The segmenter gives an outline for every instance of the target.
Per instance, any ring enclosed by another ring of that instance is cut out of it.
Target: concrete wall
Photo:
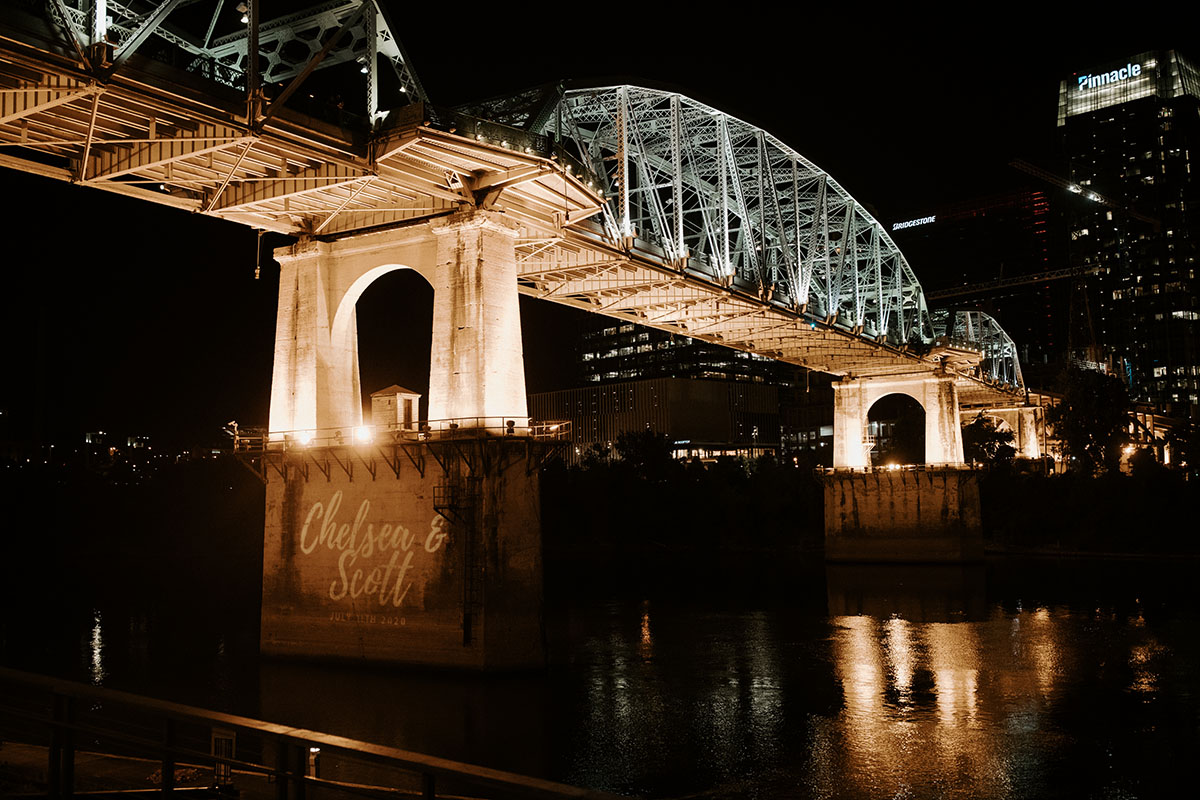
[[[911,471],[836,472],[825,476],[824,483],[826,560],[839,561],[926,562],[966,561],[983,558],[978,482],[975,472],[954,470]]]
[[[542,571],[537,470],[530,470],[525,440],[466,439],[410,446],[415,459],[425,467],[424,476],[402,451],[389,447],[295,449],[274,463],[267,488],[261,645],[264,654],[302,657],[395,662],[481,669],[539,667],[544,664],[542,636]],[[445,487],[456,487],[454,503]],[[398,476],[386,461],[399,466]]]

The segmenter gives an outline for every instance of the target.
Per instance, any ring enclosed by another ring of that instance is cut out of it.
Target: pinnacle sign
[[[1132,77],[1136,78],[1142,74],[1142,64],[1128,64],[1124,67],[1105,73],[1094,75],[1081,75],[1077,77],[1078,87],[1081,91],[1092,89],[1124,81]]]

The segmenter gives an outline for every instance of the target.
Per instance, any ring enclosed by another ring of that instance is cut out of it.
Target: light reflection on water
[[[948,792],[977,797],[1006,797],[1016,784],[1034,789],[1041,763],[1055,754],[1029,735],[1053,706],[1057,664],[1046,656],[1046,644],[1060,637],[1052,617],[1022,613],[1010,619],[1000,610],[991,619],[979,622],[913,624],[899,618],[883,620],[870,616],[834,617],[831,657],[844,692],[844,707],[834,718],[833,732],[838,744],[820,755],[838,759],[837,763],[812,767],[814,774],[836,774],[853,796],[937,796]]]
[[[89,674],[91,682],[95,685],[102,685],[106,674],[104,666],[104,648],[103,631],[101,623],[101,612],[93,609],[93,623],[90,638],[90,651]]]
[[[84,680],[590,787],[649,796],[852,798],[901,797],[1020,798],[1066,796],[1152,797],[1186,767],[1200,742],[1200,646],[1195,635],[1196,606],[1159,602],[1148,608],[1137,585],[1104,579],[1079,590],[1062,588],[1061,572],[999,586],[985,568],[831,567],[778,583],[775,593],[753,594],[747,585],[721,596],[622,588],[605,597],[583,593],[562,602],[563,613],[549,625],[556,662],[546,674],[497,676],[254,660],[243,630],[194,631],[187,635],[143,615],[124,627],[121,615],[94,610],[79,627]],[[815,579],[824,592],[803,592]],[[172,658],[182,664],[172,684]]]

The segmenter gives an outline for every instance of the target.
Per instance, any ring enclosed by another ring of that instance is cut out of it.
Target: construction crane
[[[1156,234],[1159,230],[1162,222],[1157,218],[1143,214],[1128,206],[1117,202],[1091,189],[1072,182],[1060,176],[1021,159],[1017,159],[1009,162],[1012,167],[1085,198],[1100,205],[1119,210],[1131,217],[1152,225]]]
[[[927,300],[940,300],[983,293],[992,290],[1038,283],[1065,278],[1075,277],[1100,272],[1099,267],[1085,269],[1069,268],[1052,270],[1034,274],[1022,275],[963,285],[926,293]]]
[[[1161,219],[1144,214],[1125,204],[1116,201],[1092,189],[1073,182],[1021,159],[1010,161],[1011,166],[1099,205],[1117,210],[1128,217],[1149,224],[1156,234],[1161,230]],[[1083,277],[1088,274],[1095,274],[1104,270],[1097,268],[1088,269],[1073,267],[1063,271],[1061,277],[1072,277],[1076,279],[1072,286],[1067,317],[1073,321],[1078,313],[1077,302],[1082,304],[1083,318],[1086,323],[1085,346],[1088,361],[1099,363],[1105,360],[1096,336],[1088,294],[1084,286]],[[1075,353],[1075,330],[1073,324],[1068,324],[1068,353]]]

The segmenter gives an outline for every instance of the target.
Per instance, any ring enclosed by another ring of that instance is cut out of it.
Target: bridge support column
[[[517,232],[515,225],[494,212],[479,211],[455,215],[430,224],[436,239],[436,263],[432,280],[435,290],[429,398],[429,420],[480,418],[479,423],[461,422],[461,427],[479,427],[499,425],[498,419],[514,419],[521,427],[528,421],[514,245]]]
[[[334,242],[305,241],[275,252],[281,268],[270,414],[271,433],[344,430],[346,436],[363,421],[359,380],[355,302],[372,282],[386,272],[406,267],[422,274],[434,288],[428,418],[433,421],[457,419],[459,427],[502,427],[507,419],[523,427],[528,421],[515,252],[516,225],[495,212],[466,212],[394,230],[351,237]]]
[[[929,375],[847,379],[834,383],[834,467],[844,469],[871,466],[866,434],[869,409],[883,396],[900,393],[914,398],[925,410],[925,464],[952,468],[861,474],[834,472],[825,476],[825,553],[828,560],[895,562],[912,561],[970,561],[983,556],[977,479],[973,473],[953,468],[964,463],[957,389],[951,375]]]
[[[862,468],[870,465],[870,458],[867,443],[867,416],[869,409],[866,402],[865,384],[861,381],[843,380],[832,383],[834,398],[834,417],[833,466],[838,469],[847,468]]]
[[[310,431],[358,425],[362,420],[357,357],[357,339],[353,315],[348,322],[350,335],[337,341],[331,335],[331,321],[336,308],[330,308],[330,284],[336,282],[337,262],[328,243],[307,241],[275,253],[281,267],[269,424],[271,431]]]
[[[542,558],[538,468],[546,445],[521,437],[448,429],[429,433],[429,439],[381,437],[369,444],[280,448],[268,452],[260,641],[262,654],[290,657],[401,663],[486,670],[544,667]]]
[[[861,468],[871,465],[867,439],[868,412],[877,400],[889,394],[904,394],[914,398],[925,411],[925,464],[958,465],[964,462],[957,392],[953,377],[948,375],[930,375],[880,378],[849,378],[834,383],[834,468]]]
[[[1042,447],[1044,419],[1040,408],[1031,406],[1018,409],[1018,422],[1016,440],[1018,452],[1023,458],[1036,459],[1041,458],[1043,454]]]
[[[541,544],[538,467],[548,445],[528,438],[515,250],[516,226],[495,212],[466,212],[323,243],[308,241],[276,251],[281,270],[270,425],[273,440],[262,455],[266,490],[261,646],[263,653],[490,669],[543,666]],[[369,285],[386,272],[412,268],[434,287],[429,416],[432,430],[419,432],[382,425],[361,440],[353,432],[363,415],[358,373],[356,302]]]
[[[1018,406],[1016,407],[994,407],[981,410],[966,410],[961,413],[963,424],[968,424],[981,414],[992,419],[1002,430],[1010,431],[1013,435],[1013,445],[1019,458],[1038,459],[1043,456],[1043,445],[1045,433],[1043,408],[1036,406]]]
[[[893,562],[954,562],[977,561],[983,558],[982,530],[978,478],[974,471],[957,469],[926,469],[922,470],[881,470],[868,473],[834,472],[824,476],[825,556],[828,561]]]

